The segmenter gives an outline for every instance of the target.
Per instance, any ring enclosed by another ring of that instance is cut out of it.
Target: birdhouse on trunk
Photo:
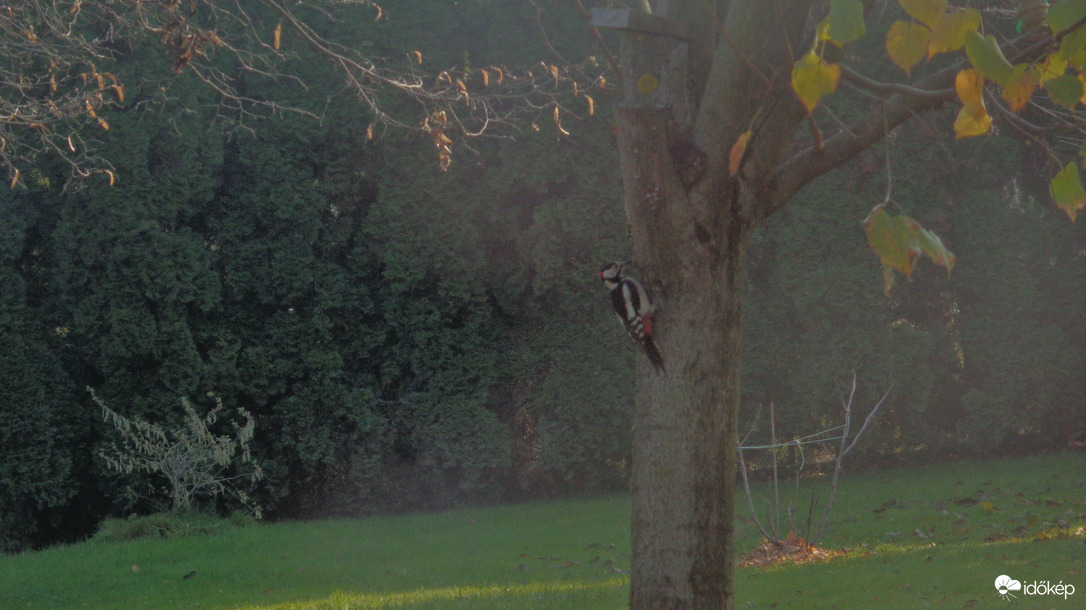
[[[623,105],[634,108],[654,108],[667,110],[676,124],[688,124],[690,116],[690,98],[687,82],[690,28],[686,22],[671,18],[623,9],[592,8],[589,24],[594,27],[618,30],[620,39],[620,61],[624,92]]]

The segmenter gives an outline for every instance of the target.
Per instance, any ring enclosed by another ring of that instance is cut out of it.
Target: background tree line
[[[84,536],[105,516],[153,509],[147,498],[125,493],[132,480],[109,473],[98,453],[114,434],[83,388],[90,385],[117,412],[171,426],[183,420],[178,397],[210,410],[209,392],[254,414],[253,454],[266,475],[255,495],[270,518],[361,514],[624,488],[629,453],[634,351],[613,320],[595,274],[600,264],[628,253],[611,122],[603,103],[595,116],[567,122],[568,138],[547,124],[528,125],[514,141],[480,139],[456,151],[449,172],[440,172],[429,140],[391,131],[370,140],[371,116],[347,99],[339,78],[301,48],[297,58],[323,103],[283,82],[254,79],[245,95],[312,109],[322,121],[290,114],[251,118],[242,126],[221,112],[213,95],[184,72],[165,84],[170,60],[152,41],[134,45],[107,68],[130,82],[128,100],[109,115],[110,129],[96,134],[115,167],[118,182],[64,190],[65,165],[46,161],[0,197],[0,540],[4,551]],[[776,404],[779,437],[802,436],[839,419],[835,382],[856,368],[870,405],[893,379],[896,390],[862,448],[868,460],[933,459],[953,455],[1053,449],[1086,437],[1084,354],[1086,343],[1086,244],[1082,230],[1054,213],[1034,166],[1045,161],[1030,149],[1000,135],[951,148],[941,127],[889,139],[895,193],[911,215],[937,230],[960,257],[951,277],[927,267],[886,295],[859,221],[888,179],[878,150],[802,193],[812,204],[789,207],[762,226],[752,252],[746,313],[744,405]],[[346,10],[329,39],[389,56],[418,49],[433,65],[533,63],[556,47],[570,58],[594,52],[577,14],[436,1],[400,8],[390,28]]]

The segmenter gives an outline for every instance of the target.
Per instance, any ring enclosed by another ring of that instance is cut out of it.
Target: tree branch
[[[877,108],[849,127],[841,130],[822,142],[821,149],[811,146],[801,151],[780,165],[775,175],[773,192],[756,213],[756,219],[761,220],[771,215],[806,185],[823,174],[841,165],[879,140],[899,125],[919,114],[938,109],[947,102],[956,99],[954,81],[958,72],[969,65],[965,58],[911,85],[879,82],[841,65],[843,80],[863,91],[881,95],[888,95]],[[1032,40],[1026,35],[1007,42],[1003,48],[1015,48],[1019,43],[1028,42],[1023,48],[1009,55],[1010,62],[1018,63],[1035,60],[1068,32],[1062,32],[1055,36],[1048,36],[1041,40]]]
[[[772,195],[757,212],[757,219],[761,220],[771,215],[807,184],[823,174],[841,165],[879,140],[899,125],[921,113],[937,109],[956,97],[952,84],[962,64],[956,64],[927,77],[917,86],[890,95],[879,106],[854,124],[823,141],[821,151],[811,146],[781,164],[776,173]],[[912,88],[924,93],[919,95],[913,95]]]

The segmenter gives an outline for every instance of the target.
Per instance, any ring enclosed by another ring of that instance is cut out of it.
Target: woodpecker
[[[646,291],[640,283],[621,274],[626,262],[611,262],[600,269],[599,276],[610,293],[614,311],[631,337],[645,353],[657,371],[664,372],[664,362],[653,337],[653,307]]]

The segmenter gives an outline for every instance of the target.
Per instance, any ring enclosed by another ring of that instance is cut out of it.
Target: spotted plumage
[[[601,268],[599,276],[610,293],[614,311],[631,337],[645,353],[657,371],[661,372],[665,370],[662,356],[654,339],[653,316],[653,308],[647,292],[640,283],[633,279],[622,275],[622,270],[626,263],[613,262]]]

